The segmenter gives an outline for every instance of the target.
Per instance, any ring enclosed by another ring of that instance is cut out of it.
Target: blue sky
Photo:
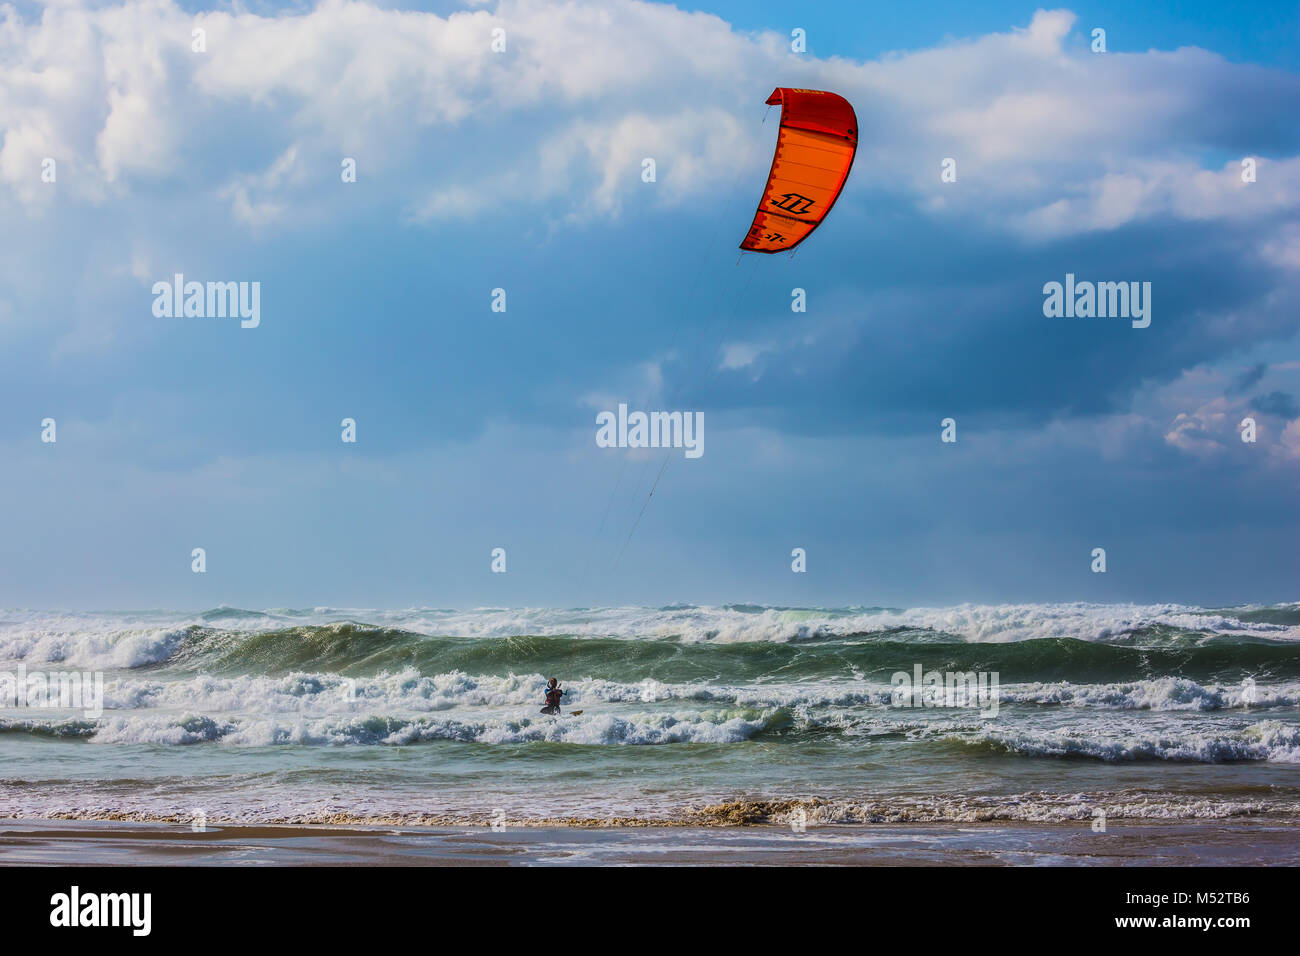
[[[1048,600],[1232,603],[1296,600],[1300,459],[1300,73],[1297,5],[1180,5],[1162,13],[1106,3],[1051,10],[1016,4],[863,5],[538,3],[230,6],[78,2],[0,7],[0,467],[0,605],[49,607],[589,605],[615,603],[923,604]],[[770,161],[777,117],[762,104],[776,85],[837,90],[856,106],[862,133],[855,169],[835,212],[794,257],[736,257]],[[703,457],[595,447],[595,413],[618,404],[705,413]],[[1043,284],[1065,277],[1152,283],[1152,323],[1043,317]],[[153,316],[151,286],[179,271],[192,279],[260,282],[262,322]],[[807,549],[808,573],[790,572],[793,547]],[[340,442],[342,418],[358,421],[358,443]],[[507,549],[507,573],[490,573],[492,548]],[[1107,54],[1089,50],[1092,28],[1107,29]],[[1255,418],[1259,441],[1240,442],[1238,424]],[[808,53],[788,49],[794,27],[808,32]],[[357,160],[357,183],[340,182],[342,158]],[[207,573],[190,572],[192,548],[207,550]],[[1094,547],[1107,549],[1107,573],[1090,572]],[[939,181],[943,158],[957,159],[957,182]],[[939,442],[945,417],[957,420],[958,442]],[[41,443],[42,419],[56,419],[58,442]],[[807,312],[790,311],[794,287],[807,290]],[[490,311],[492,289],[506,289],[507,312]],[[57,160],[57,182],[41,182],[43,158]],[[657,181],[641,182],[642,158],[656,159]],[[1257,181],[1241,182],[1242,158],[1256,159]],[[494,28],[506,30],[506,52],[488,49]],[[206,51],[190,50],[194,27],[206,30]]]

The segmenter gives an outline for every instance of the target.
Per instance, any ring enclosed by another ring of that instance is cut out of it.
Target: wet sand
[[[1111,824],[1105,833],[1094,833],[1087,824],[810,825],[802,834],[783,826],[625,828],[507,827],[499,832],[486,827],[359,827],[218,825],[199,832],[182,825],[109,821],[13,819],[0,822],[0,865],[273,865],[494,866],[517,865],[990,865],[1300,865],[1300,822],[1267,820]]]

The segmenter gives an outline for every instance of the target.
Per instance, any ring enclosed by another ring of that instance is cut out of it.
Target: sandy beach
[[[476,827],[440,828],[335,828],[315,826],[217,826],[198,833],[186,826],[119,822],[21,819],[0,822],[0,865],[503,866],[548,865],[910,865],[965,866],[1300,865],[1300,826],[1293,822],[1253,821],[1111,825],[1105,833],[1094,833],[1084,826],[1054,824],[1022,825],[817,826],[799,834],[781,826],[628,828]]]

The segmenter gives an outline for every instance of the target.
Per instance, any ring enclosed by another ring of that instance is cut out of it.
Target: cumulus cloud
[[[795,57],[775,33],[739,33],[718,17],[651,3],[555,3],[521,0],[439,16],[338,0],[272,16],[220,11],[189,13],[170,0],[132,0],[106,5],[73,1],[44,9],[38,21],[6,6],[0,25],[1,182],[25,205],[40,204],[39,159],[51,155],[68,164],[68,191],[86,201],[164,181],[182,189],[213,180],[216,164],[232,161],[230,142],[237,138],[244,161],[267,165],[294,149],[305,167],[336,166],[340,155],[358,156],[362,174],[404,196],[414,218],[460,217],[518,202],[543,202],[559,217],[616,216],[639,182],[641,158],[654,156],[664,172],[657,199],[672,204],[709,194],[738,162],[761,169],[764,138],[750,121],[767,90],[754,87],[755,77],[839,90],[857,104],[864,133],[859,168],[872,185],[909,195],[922,209],[973,212],[1034,239],[1112,228],[1148,218],[1235,219],[1296,211],[1300,160],[1259,158],[1257,182],[1242,184],[1238,161],[1202,169],[1195,154],[1264,139],[1262,131],[1300,110],[1300,81],[1290,75],[1234,64],[1202,49],[1095,55],[1074,34],[1075,16],[1063,10],[1037,12],[1028,26],[870,62]],[[252,195],[252,186],[226,186],[233,216],[254,228],[293,204]],[[934,191],[940,158],[958,160],[959,184],[939,201]],[[1275,258],[1289,262],[1291,241],[1284,236],[1264,239]],[[281,193],[323,183],[324,176],[277,184]],[[251,168],[220,170],[217,181],[258,174]],[[492,30],[505,29],[505,52],[491,50]],[[205,31],[205,52],[190,49],[195,28]]]
[[[856,105],[863,134],[854,175],[834,216],[851,227],[854,247],[822,245],[825,285],[851,286],[806,315],[754,319],[721,356],[716,401],[786,411],[790,418],[868,427],[870,412],[903,406],[926,419],[954,405],[1042,422],[1056,416],[1125,414],[1135,391],[1252,345],[1284,339],[1296,330],[1300,145],[1300,78],[1193,49],[1093,55],[1069,10],[1041,10],[1005,30],[868,61],[793,55],[781,33],[743,33],[718,17],[653,3],[509,0],[441,15],[338,0],[264,16],[241,9],[190,12],[171,0],[65,1],[34,14],[0,6],[0,215],[56,218],[74,234],[94,209],[108,213],[84,232],[119,254],[86,253],[82,281],[96,283],[95,268],[144,284],[199,257],[175,252],[169,230],[182,204],[224,251],[269,230],[300,238],[328,219],[336,226],[359,207],[339,199],[339,160],[354,157],[365,206],[433,231],[490,222],[540,222],[529,240],[628,220],[630,208],[716,216],[729,184],[760,182],[771,155],[772,123],[761,125],[764,97],[777,83],[839,90]],[[1069,270],[1103,279],[1154,278],[1157,313],[1147,339],[1114,340],[1109,326],[1045,325],[1035,290]],[[1221,411],[1204,394],[1148,422],[1175,447],[1202,447],[1254,383],[1237,386]],[[2,277],[20,290],[38,274],[17,229],[0,241]],[[651,351],[623,357],[613,374],[634,382],[648,360],[676,385],[692,363]],[[57,188],[40,183],[40,160],[48,154],[60,162]],[[1007,343],[1013,341],[1047,350],[1033,369]],[[113,321],[94,287],[91,328]],[[956,159],[958,182],[940,183],[940,161]],[[608,382],[584,380],[568,396],[606,389]],[[640,179],[646,157],[657,163],[653,188]],[[98,331],[68,341],[101,344],[113,338]],[[1255,182],[1242,181],[1244,157],[1256,159]],[[48,288],[67,282],[63,268],[43,276]],[[505,52],[492,50],[493,30],[504,30]],[[203,52],[192,49],[195,29],[205,31]],[[1144,276],[1126,274],[1140,255]]]
[[[1017,226],[1034,237],[1057,236],[1083,231],[1111,230],[1132,222],[1166,216],[1183,220],[1211,220],[1264,221],[1272,214],[1285,214],[1300,206],[1300,158],[1276,163],[1258,162],[1266,181],[1243,182],[1239,162],[1231,161],[1218,170],[1206,170],[1192,162],[1131,162],[1124,172],[1108,172],[1088,183],[1066,186],[1074,195],[1052,201],[1016,218]]]
[[[1256,444],[1266,450],[1265,461],[1289,461],[1296,457],[1297,426],[1300,422],[1300,407],[1291,393],[1277,390],[1247,399],[1242,396],[1243,391],[1261,380],[1269,369],[1261,362],[1246,369],[1234,378],[1226,394],[1209,399],[1190,411],[1179,411],[1172,418],[1164,437],[1168,446],[1201,458],[1218,457],[1243,445],[1241,439],[1243,423],[1248,417],[1256,422]],[[1183,376],[1180,382],[1164,389],[1154,397],[1155,402],[1176,403],[1186,401],[1197,392],[1203,393],[1214,388],[1219,376],[1203,373]]]
[[[1226,399],[1217,399],[1191,412],[1178,413],[1164,439],[1168,444],[1183,451],[1200,454],[1209,454],[1222,451],[1230,438],[1236,415],[1230,415],[1231,409]]]

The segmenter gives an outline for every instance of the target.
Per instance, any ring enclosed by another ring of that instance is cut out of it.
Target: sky
[[[1163,12],[1113,2],[1051,9],[1016,3],[859,4],[566,2],[238,4],[61,1],[0,6],[0,606],[55,609],[558,606],[735,602],[803,606],[1088,601],[1221,605],[1296,601],[1300,572],[1300,15],[1295,4],[1168,4]],[[834,90],[855,105],[861,136],[854,168],[835,210],[793,256],[738,255],[771,161],[780,113],[764,102],[776,86]],[[618,407],[703,414],[703,453],[598,447],[596,415]],[[1150,283],[1151,323],[1044,315],[1045,284],[1077,280]],[[186,280],[259,283],[259,320],[156,315],[155,283]]]

